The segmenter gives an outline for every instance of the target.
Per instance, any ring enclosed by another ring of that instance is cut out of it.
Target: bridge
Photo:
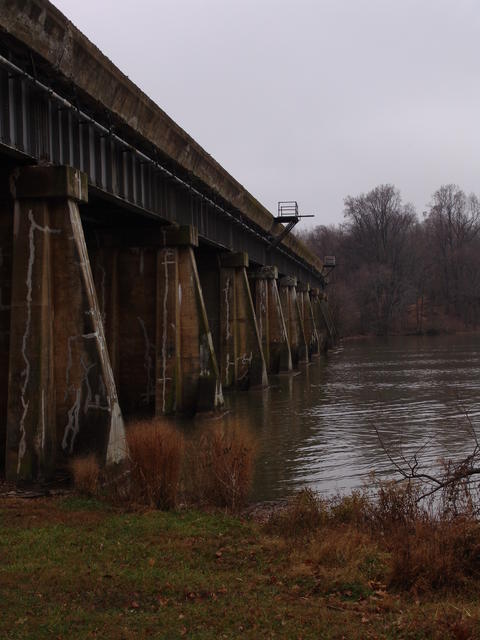
[[[334,334],[324,293],[325,273],[322,263],[265,208],[181,128],[126,77],[48,0],[0,0],[0,403],[0,466],[10,480],[27,481],[47,479],[72,456],[93,450],[106,463],[120,462],[126,454],[124,416],[198,413],[222,406],[224,389],[267,385],[269,376],[290,371],[322,351]]]

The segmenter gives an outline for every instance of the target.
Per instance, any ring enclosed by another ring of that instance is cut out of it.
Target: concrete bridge
[[[48,478],[72,456],[93,450],[106,463],[120,462],[126,452],[123,416],[205,412],[223,405],[223,389],[267,385],[269,375],[290,371],[324,349],[333,330],[324,293],[323,264],[293,235],[276,242],[284,227],[221,166],[127,78],[47,0],[0,0],[0,397],[0,471],[4,458],[6,477],[20,482]]]

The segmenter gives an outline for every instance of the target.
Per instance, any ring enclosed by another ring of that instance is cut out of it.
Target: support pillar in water
[[[312,297],[312,303],[315,319],[320,330],[323,336],[323,350],[325,351],[335,343],[336,337],[335,329],[326,294],[320,290],[315,290],[315,293]]]
[[[178,413],[192,414],[198,411],[211,410],[223,404],[222,390],[217,362],[200,284],[193,247],[198,245],[198,232],[193,226],[167,228],[163,233],[163,247],[157,251],[156,340],[156,414]]]
[[[324,295],[319,288],[312,288],[310,291],[310,297],[312,312],[314,319],[318,337],[319,353],[326,352],[328,345],[327,329],[320,304],[320,297]]]
[[[297,294],[302,317],[305,336],[309,358],[319,353],[319,342],[310,296],[310,288],[309,284],[297,283]]]
[[[220,260],[220,365],[222,384],[226,387],[234,386],[245,389],[254,386],[268,386],[268,380],[265,360],[247,274],[247,268],[249,263],[248,254],[242,252],[221,255]]]
[[[268,372],[274,374],[292,370],[292,361],[286,326],[277,285],[278,271],[275,266],[264,266],[250,272],[249,277],[252,283],[253,295],[258,329]]]
[[[293,366],[297,367],[299,363],[308,362],[308,350],[304,330],[302,317],[296,290],[297,284],[297,280],[295,277],[287,276],[279,279],[279,290],[281,303],[289,340]]]
[[[35,166],[20,169],[14,176],[14,189],[15,206],[14,219],[8,406],[6,456],[6,474],[9,479],[19,481],[42,480],[52,475],[56,467],[72,455],[95,452],[101,463],[118,463],[126,456],[124,427],[108,352],[77,203],[87,200],[87,176],[70,167],[49,167]]]

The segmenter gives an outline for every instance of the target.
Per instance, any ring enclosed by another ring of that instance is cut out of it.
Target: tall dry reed
[[[71,470],[75,489],[82,495],[91,496],[97,495],[99,490],[100,472],[100,468],[95,454],[90,454],[86,456],[74,458],[71,462]]]
[[[131,501],[149,505],[164,509],[172,508],[176,505],[179,492],[181,473],[184,451],[184,437],[178,430],[159,419],[152,419],[130,423],[127,430],[127,440],[130,462],[130,479],[129,496]]]
[[[218,424],[206,427],[201,434],[192,440],[189,447],[188,464],[188,473],[190,477],[189,488],[190,495],[195,501],[229,509],[233,511],[237,510],[244,505],[250,492],[253,476],[256,447],[255,441],[250,431],[243,424],[234,422],[230,424]]]

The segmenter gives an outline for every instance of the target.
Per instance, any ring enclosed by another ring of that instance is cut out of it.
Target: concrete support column
[[[218,252],[211,247],[202,246],[194,250],[201,287],[214,347],[218,362],[220,351],[220,285],[219,256]]]
[[[306,343],[307,345],[309,357],[319,353],[319,341],[310,296],[310,288],[309,284],[297,283],[297,295],[299,299],[299,305],[301,309]]]
[[[119,252],[117,248],[101,248],[92,253],[92,269],[99,308],[102,319],[106,341],[115,381],[119,392],[119,367],[120,363],[119,344],[119,317],[118,308],[119,304],[118,269],[118,260]]]
[[[308,351],[303,324],[302,314],[296,292],[297,280],[295,277],[286,276],[279,280],[279,290],[281,303],[289,340],[293,366],[296,367],[301,362],[308,362]]]
[[[142,245],[143,238],[127,237],[125,243],[114,233],[104,232],[101,248],[92,251],[93,274],[109,352],[121,406],[125,414],[134,415],[154,415],[155,408],[156,385],[155,381],[156,357],[156,329],[157,253],[158,239],[156,246],[127,246],[131,243]]]
[[[40,480],[49,477],[64,457],[90,451],[96,452],[101,462],[111,463],[120,462],[126,455],[124,427],[106,343],[77,202],[87,200],[87,176],[70,167],[34,167],[22,168],[14,177],[14,195],[15,201],[11,309],[11,324],[6,459],[6,474],[9,479],[20,481]]]
[[[315,288],[310,291],[311,300],[311,304],[317,330],[319,341],[319,350],[324,353],[327,350],[329,342],[329,334],[322,307],[322,299],[324,294],[317,288]]]
[[[156,414],[166,414],[176,412],[186,414],[213,409],[223,404],[222,392],[219,371],[201,289],[193,248],[198,245],[198,234],[195,228],[188,226],[168,229],[164,233],[164,247],[157,252],[157,285],[156,306],[157,310],[156,353]]]
[[[328,301],[328,297],[326,293],[320,294],[320,307],[325,324],[326,325],[329,344],[330,347],[335,344],[337,337],[336,330],[332,315]]]
[[[5,171],[0,174],[0,355],[0,473],[4,472],[5,456],[8,391],[9,357],[10,329],[10,310],[12,263],[13,221],[13,202],[9,188],[9,174]]]
[[[275,373],[292,370],[292,361],[289,342],[277,284],[278,272],[276,266],[266,266],[250,272],[249,277],[252,283],[258,329],[268,372]]]
[[[123,247],[118,254],[117,274],[119,295],[118,304],[118,316],[119,362],[118,377],[119,395],[123,410],[131,414],[145,413],[154,415],[156,403],[156,352],[157,314],[156,294],[157,290],[157,247]]]
[[[240,388],[248,388],[252,386],[267,386],[268,380],[265,361],[246,269],[249,263],[247,253],[223,254],[220,258],[220,366],[222,384],[226,387],[236,386]]]

